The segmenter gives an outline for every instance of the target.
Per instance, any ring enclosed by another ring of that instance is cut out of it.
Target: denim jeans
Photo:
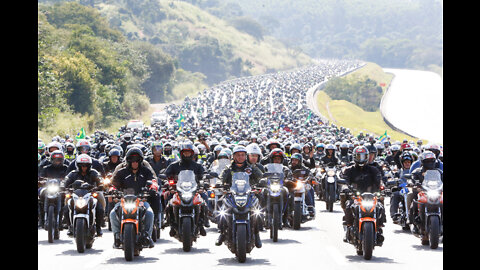
[[[154,215],[153,211],[148,202],[144,202],[144,205],[146,209],[145,216],[144,224],[145,226],[145,230],[151,238],[151,236],[153,228],[153,223]],[[116,210],[121,206],[119,201],[115,206],[110,212],[110,218],[112,230],[113,233],[120,233],[120,221],[118,217],[117,218]]]

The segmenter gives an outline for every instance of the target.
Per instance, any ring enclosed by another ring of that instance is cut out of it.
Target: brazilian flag
[[[183,114],[181,113],[178,119],[175,120],[177,123],[179,127],[179,130],[176,132],[179,132],[183,130],[185,119],[183,116]]]
[[[75,140],[85,139],[86,135],[84,128],[82,127],[80,132],[78,133],[77,134],[75,138],[77,139]]]

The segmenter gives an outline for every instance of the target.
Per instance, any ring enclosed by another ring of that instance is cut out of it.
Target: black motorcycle
[[[223,204],[219,214],[221,219],[226,220],[227,232],[225,242],[229,250],[236,255],[238,261],[242,263],[246,261],[246,253],[250,253],[255,246],[255,234],[258,235],[260,218],[259,203],[249,184],[249,175],[244,172],[235,172],[232,176],[232,184],[228,193],[225,195]]]
[[[173,195],[172,199],[169,201],[169,205],[173,210],[173,223],[169,226],[174,226],[175,232],[174,237],[183,244],[183,250],[187,252],[190,251],[193,243],[199,237],[199,226],[202,221],[203,216],[202,207],[204,206],[205,202],[197,192],[198,190],[198,186],[196,182],[194,172],[190,170],[184,170],[179,173],[177,182],[170,186],[176,191]],[[166,216],[171,220],[171,217]]]
[[[42,180],[45,184],[43,192],[44,200],[43,204],[44,210],[44,217],[39,217],[44,219],[44,227],[48,234],[48,242],[53,244],[53,240],[59,239],[60,224],[62,208],[61,207],[62,193],[61,189],[60,180],[56,179],[50,179],[46,180]]]
[[[77,180],[72,184],[72,188],[66,190],[70,192],[66,196],[69,213],[70,223],[73,228],[73,234],[78,252],[83,253],[86,249],[90,249],[95,241],[96,229],[96,221],[95,217],[96,213],[97,198],[98,194],[96,192],[99,188],[93,186],[81,180]]]

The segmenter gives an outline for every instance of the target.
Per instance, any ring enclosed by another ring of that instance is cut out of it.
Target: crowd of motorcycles
[[[436,249],[443,235],[443,183],[437,170],[427,170],[421,184],[413,178],[409,170],[396,163],[392,157],[408,151],[413,158],[412,163],[422,158],[424,152],[439,150],[438,161],[443,159],[441,146],[433,144],[423,146],[421,141],[392,142],[388,136],[380,140],[379,135],[359,133],[356,137],[347,128],[335,126],[306,108],[305,92],[316,84],[359,67],[360,61],[326,60],[309,67],[290,71],[231,80],[205,90],[195,98],[186,98],[181,105],[170,105],[165,108],[169,118],[139,129],[120,128],[116,135],[101,130],[79,140],[67,135],[54,137],[51,142],[39,141],[39,226],[48,232],[48,242],[52,243],[60,237],[60,231],[68,229],[79,253],[91,248],[102,227],[112,231],[110,212],[115,204],[120,203],[116,215],[120,221],[120,246],[127,261],[131,261],[145,248],[153,247],[146,239],[145,221],[146,209],[144,205],[151,196],[160,196],[161,204],[154,217],[153,227],[149,236],[155,242],[160,239],[162,230],[170,226],[176,226],[175,233],[169,235],[182,243],[183,251],[188,252],[197,238],[205,234],[204,228],[225,220],[227,228],[224,243],[240,262],[245,262],[247,253],[260,246],[257,231],[269,230],[272,241],[277,243],[279,233],[286,228],[299,230],[303,223],[315,220],[315,209],[321,201],[327,211],[333,211],[333,205],[344,196],[354,201],[354,226],[344,226],[346,236],[345,241],[355,246],[358,255],[370,260],[374,247],[382,245],[377,236],[377,205],[395,193],[399,197],[398,208],[392,215],[393,222],[421,239],[422,243]],[[162,154],[169,164],[153,173],[160,189],[153,193],[146,187],[152,185],[151,181],[136,194],[128,190],[112,189],[112,179],[115,171],[106,168],[116,150],[120,153],[118,164],[125,164],[125,156],[129,149],[136,148],[141,150],[145,159],[152,156],[159,146],[162,150]],[[360,193],[340,176],[346,168],[354,165],[352,151],[358,146],[375,147],[374,161],[382,171],[382,183],[379,191]],[[93,185],[79,179],[66,188],[64,179],[43,177],[42,170],[60,156],[64,164],[81,163],[89,157],[103,166],[100,185]],[[263,167],[261,180],[252,186],[249,172],[232,172],[232,183],[227,186],[221,177],[223,171],[231,166],[233,150],[240,146],[245,147],[247,154],[258,153],[258,161]],[[203,179],[198,181],[193,170],[182,170],[174,177],[167,177],[165,170],[174,163],[181,161],[180,151],[185,141],[194,145],[194,161],[204,167]],[[407,196],[414,189],[418,190],[418,197],[414,198],[421,222],[411,222]],[[281,163],[272,163],[271,152],[280,150],[284,157]],[[329,148],[337,158],[339,163],[323,162]],[[98,204],[102,204],[105,214],[100,222],[96,219]],[[298,169],[292,167],[291,162],[295,157],[304,165]],[[172,206],[174,215],[172,224],[165,210]],[[294,156],[295,148],[303,157]]]

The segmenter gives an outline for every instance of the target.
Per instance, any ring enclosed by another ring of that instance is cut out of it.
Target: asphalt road
[[[382,100],[381,109],[385,118],[389,121],[396,127],[416,137],[425,139],[431,142],[443,144],[443,80],[438,74],[428,71],[396,69],[389,69],[385,68],[384,71],[395,75],[390,87]]]
[[[316,201],[316,219],[302,224],[301,230],[285,229],[279,232],[279,241],[275,243],[270,240],[268,231],[261,232],[263,247],[259,249],[255,248],[247,256],[247,261],[242,264],[237,262],[235,255],[231,253],[225,245],[215,247],[214,243],[218,235],[215,224],[211,223],[211,227],[207,229],[207,236],[199,238],[190,252],[184,252],[181,247],[181,243],[168,235],[169,228],[163,229],[161,237],[152,249],[143,249],[140,255],[131,262],[125,261],[123,251],[112,248],[113,236],[105,227],[103,236],[95,241],[92,248],[81,254],[77,252],[73,239],[68,237],[65,230],[61,232],[60,239],[48,244],[46,231],[38,228],[38,269],[67,269],[71,270],[82,269],[136,269],[140,266],[143,270],[154,269],[224,269],[228,268],[257,269],[261,267],[272,269],[345,269],[353,270],[358,269],[370,270],[421,269],[443,269],[443,243],[436,250],[432,250],[427,246],[422,246],[420,240],[410,233],[402,231],[400,226],[392,223],[388,213],[389,199],[385,199],[388,217],[384,230],[385,240],[382,247],[375,247],[372,259],[368,261],[357,255],[354,247],[342,241],[344,234],[342,226],[343,211],[338,203],[334,205],[334,212],[325,212],[325,202]]]

